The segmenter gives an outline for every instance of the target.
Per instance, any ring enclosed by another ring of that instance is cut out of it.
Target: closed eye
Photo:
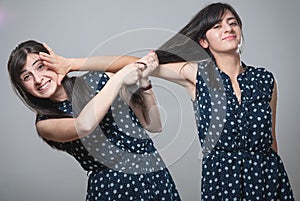
[[[234,26],[238,26],[238,23],[236,22],[232,22],[230,23],[229,24],[229,25]]]
[[[221,25],[219,24],[217,24],[213,26],[213,29],[216,29],[221,28]]]

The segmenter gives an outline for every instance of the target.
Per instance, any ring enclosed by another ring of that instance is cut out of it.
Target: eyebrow
[[[43,60],[42,59],[38,59],[32,63],[32,67],[33,66],[38,62]],[[25,69],[21,71],[20,72],[19,74],[21,75],[28,70]]]
[[[43,60],[42,59],[38,59],[32,63],[32,67],[33,66],[38,62]]]
[[[219,20],[215,23],[217,24],[221,23],[223,20],[227,20],[225,21],[227,22],[231,20],[238,20],[234,17],[228,17],[230,18],[222,19]]]
[[[238,20],[234,17],[230,17],[226,19],[227,21],[232,20]]]
[[[19,75],[20,73],[20,76],[25,72],[28,70],[23,70],[21,71],[20,71]]]

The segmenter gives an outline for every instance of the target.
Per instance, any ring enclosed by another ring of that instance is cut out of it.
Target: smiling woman
[[[75,159],[88,174],[88,185],[86,201],[103,200],[139,200],[152,201],[157,200],[180,201],[181,199],[171,176],[162,159],[144,128],[151,132],[160,132],[162,126],[151,84],[148,78],[150,73],[159,65],[155,54],[151,53],[134,63],[130,63],[137,58],[123,56],[116,62],[114,57],[101,57],[106,59],[102,64],[118,63],[118,65],[113,65],[118,72],[114,74],[112,73],[89,72],[79,77],[64,77],[60,85],[60,75],[42,62],[39,54],[43,52],[45,56],[52,56],[53,52],[36,41],[25,41],[16,47],[11,54],[8,63],[8,69],[13,87],[22,100],[37,114],[36,127],[39,135],[50,147],[66,152],[75,158]],[[129,85],[139,88],[138,92],[132,92],[127,89]],[[102,65],[99,70],[105,70],[108,65]],[[131,95],[138,98],[132,100]]]
[[[25,89],[29,93],[38,98],[47,98],[53,101],[62,101],[68,98],[63,86],[57,84],[58,74],[55,72],[46,68],[38,54],[28,54],[26,63],[20,73],[20,78]]]
[[[201,189],[202,200],[262,200],[266,201],[277,200],[294,200],[292,189],[283,164],[277,153],[277,145],[275,132],[277,96],[276,82],[273,74],[264,68],[257,68],[247,65],[241,61],[241,48],[243,39],[242,28],[242,22],[238,14],[231,5],[224,3],[212,3],[204,8],[176,35],[159,48],[157,52],[161,65],[153,72],[154,76],[177,82],[185,87],[192,97],[199,138],[203,153]],[[194,51],[188,52],[190,43],[183,43],[177,39],[178,35],[190,39],[205,50],[209,56],[205,57]],[[184,57],[188,53],[196,56]],[[185,58],[198,58],[193,60]],[[173,77],[167,72],[172,72]],[[214,129],[219,127],[219,130]]]

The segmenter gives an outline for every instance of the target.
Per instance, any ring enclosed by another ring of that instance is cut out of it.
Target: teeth
[[[46,88],[47,87],[49,82],[46,82],[46,83],[42,85],[42,86],[37,89],[40,90],[40,91]]]

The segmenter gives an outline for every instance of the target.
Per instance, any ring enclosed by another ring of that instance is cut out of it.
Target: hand
[[[143,70],[141,79],[139,81],[139,85],[140,87],[144,87],[149,86],[149,77],[152,72],[158,67],[159,63],[158,58],[155,52],[153,51],[151,51],[145,56],[137,61],[136,62],[136,63],[140,63],[144,64],[143,68],[139,68]]]
[[[45,66],[54,71],[58,74],[58,85],[61,85],[61,82],[63,79],[71,69],[71,62],[69,59],[56,55],[52,49],[46,44],[44,42],[44,46],[49,52],[49,54],[42,52],[39,53],[39,55]]]
[[[133,63],[126,66],[117,73],[117,74],[121,74],[122,73],[123,80],[123,84],[127,85],[131,85],[137,83],[137,81],[141,78],[142,74],[142,72],[140,68],[139,64],[137,64]]]
[[[154,51],[150,51],[147,55],[138,60],[137,59],[137,63],[143,63],[145,64],[144,68],[141,68],[143,72],[142,74],[142,78],[144,79],[148,79],[148,78],[153,71],[158,67],[159,63],[158,58],[155,52]]]

